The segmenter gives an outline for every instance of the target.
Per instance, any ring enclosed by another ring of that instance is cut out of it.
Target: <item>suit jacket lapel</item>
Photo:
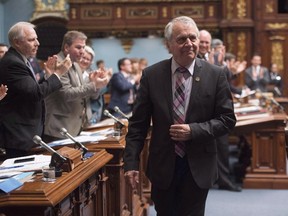
[[[197,97],[201,82],[201,77],[203,73],[202,72],[202,67],[201,60],[196,58],[195,61],[196,61],[195,63],[193,75],[192,88],[191,90],[189,103],[186,114],[186,120],[188,116],[188,115],[192,113],[191,110],[192,110],[192,106],[196,104],[197,102]]]
[[[170,116],[171,118],[172,123],[173,121],[173,100],[172,83],[172,78],[171,73],[172,75],[171,69],[171,65],[172,57],[170,60],[166,62],[166,63],[162,69],[162,73],[161,77],[163,78],[163,82],[161,82],[164,86],[164,91],[163,95],[165,100],[162,101],[165,101],[167,103],[166,106],[167,108],[168,106]]]

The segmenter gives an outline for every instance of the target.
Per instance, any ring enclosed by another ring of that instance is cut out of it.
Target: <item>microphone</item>
[[[114,109],[115,113],[116,112],[126,119],[129,120],[129,118],[126,114],[122,112],[118,106],[115,106]]]
[[[104,115],[113,119],[123,127],[124,126],[125,126],[123,122],[122,122],[108,111],[106,108],[103,113]]]
[[[282,105],[281,105],[272,97],[271,100],[271,102],[281,109],[283,112],[284,108]]]
[[[37,144],[42,146],[43,147],[52,154],[51,161],[49,166],[51,167],[54,166],[59,170],[63,164],[63,163],[67,161],[67,159],[52,148],[44,142],[42,140],[38,135],[35,135],[33,138],[33,142]]]
[[[82,149],[82,150],[83,158],[86,153],[87,153],[88,149],[81,143],[75,140],[74,137],[69,134],[65,128],[61,128],[60,131],[61,135],[62,135],[72,140],[78,147],[78,148]]]
[[[283,95],[282,94],[277,86],[276,87],[275,85],[274,90],[277,94],[279,97]]]
[[[266,99],[264,100],[269,100],[275,105],[280,108],[280,110],[284,111],[284,107],[277,102],[273,97],[269,98],[263,94],[261,95]]]

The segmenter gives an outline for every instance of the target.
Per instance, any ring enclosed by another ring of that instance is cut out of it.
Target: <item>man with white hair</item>
[[[29,63],[28,58],[36,56],[39,44],[38,38],[33,24],[26,22],[18,22],[10,28],[8,35],[10,47],[0,62],[0,83],[9,86],[9,93],[4,99],[0,101],[0,143],[6,151],[6,157],[9,158],[23,156],[27,155],[34,145],[33,138],[36,135],[41,136],[43,131],[44,119],[45,112],[44,99],[49,95],[61,88],[62,84],[59,79],[71,66],[71,62],[69,57],[65,58],[60,65],[56,67],[57,60],[56,56],[48,58],[45,66],[45,70],[50,76],[40,84],[35,79],[32,67]]]

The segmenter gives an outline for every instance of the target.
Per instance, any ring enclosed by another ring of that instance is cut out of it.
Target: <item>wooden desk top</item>
[[[104,150],[99,150],[101,151],[96,152],[94,156],[84,161],[78,166],[69,173],[64,172],[61,177],[57,178],[54,183],[47,183],[42,180],[42,173],[36,175],[33,182],[25,182],[24,185],[10,193],[11,194],[1,195],[0,198],[0,206],[14,206],[18,205],[25,206],[54,206],[66,197],[74,190],[86,180],[95,173],[107,164],[113,157],[112,155],[108,153]]]

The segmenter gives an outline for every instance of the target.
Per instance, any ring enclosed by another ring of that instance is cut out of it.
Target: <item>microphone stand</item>
[[[38,144],[45,148],[47,151],[51,153],[51,160],[49,166],[50,167],[55,167],[55,175],[56,177],[60,177],[62,174],[62,167],[65,162],[67,162],[67,158],[66,158],[58,153],[58,152],[53,149],[48,145],[44,142],[42,140],[39,136],[35,135],[33,138],[34,143]]]
[[[61,128],[60,132],[61,134],[62,135],[72,140],[78,148],[79,149],[82,151],[82,155],[83,159],[86,159],[91,157],[92,155],[93,157],[93,153],[88,153],[88,149],[81,143],[76,140],[71,134],[69,134],[65,128]]]

